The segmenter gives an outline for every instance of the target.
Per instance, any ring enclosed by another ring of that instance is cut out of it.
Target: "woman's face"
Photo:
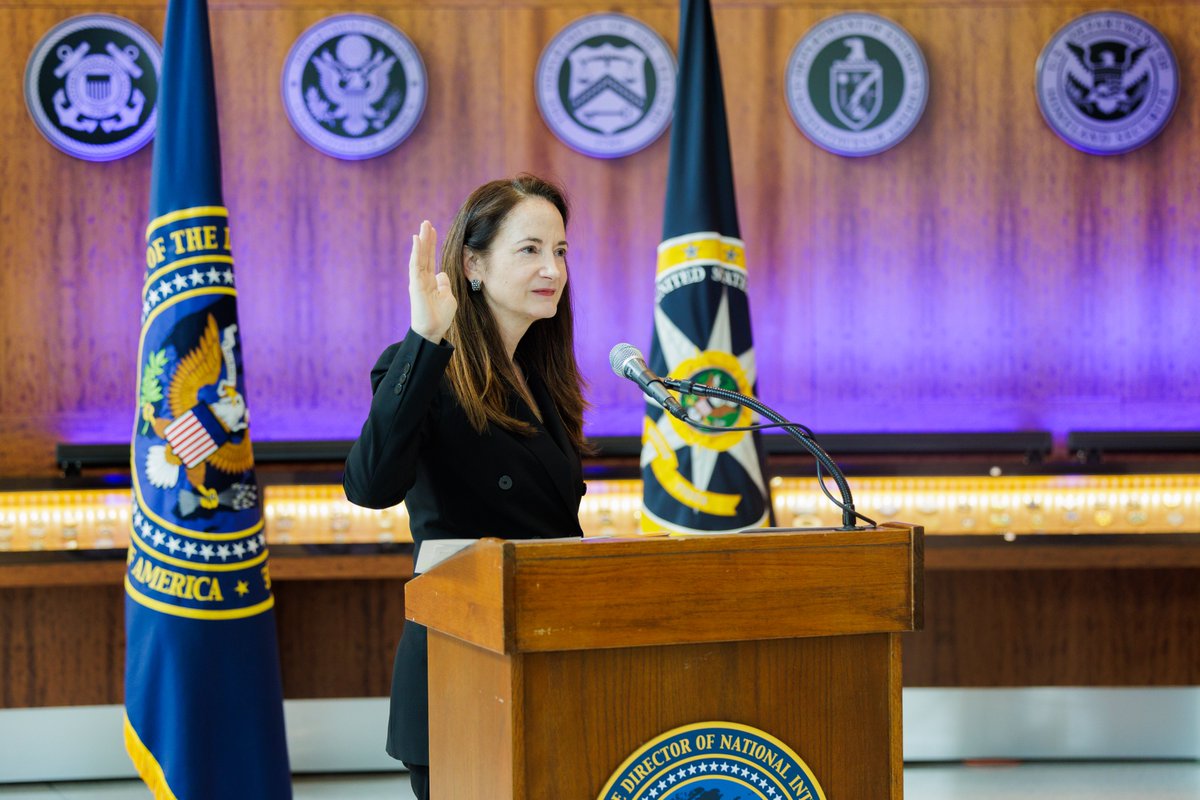
[[[502,332],[508,336],[520,337],[534,321],[554,317],[567,280],[565,227],[558,209],[546,199],[532,197],[523,199],[508,213],[487,253],[466,253],[467,277],[482,279],[484,297]]]

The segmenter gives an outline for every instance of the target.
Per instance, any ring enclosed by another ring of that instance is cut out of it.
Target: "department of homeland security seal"
[[[786,745],[763,731],[744,725],[727,722],[703,722],[670,730],[638,749],[615,772],[599,794],[598,800],[739,800],[743,798],[769,798],[773,800],[826,800],[823,791],[805,762]]]
[[[72,156],[89,161],[107,161],[122,158],[142,148],[154,136],[161,47],[147,31],[127,19],[109,14],[86,14],[63,21],[46,33],[35,47],[27,63],[24,80],[26,105],[38,129],[55,147]]]
[[[387,153],[406,139],[418,124],[425,106],[428,82],[424,64],[415,46],[401,31],[381,18],[359,14],[341,14],[321,20],[301,34],[285,59],[282,78],[282,95],[288,118],[299,135],[311,145],[327,155],[349,160],[367,159]]]
[[[1037,61],[1037,97],[1041,113],[1052,129],[1067,143],[1083,151],[1103,155],[1124,153],[1144,145],[1160,133],[1171,117],[1178,99],[1179,69],[1173,51],[1161,33],[1145,21],[1127,13],[1107,11],[1084,14],[1063,26],[1044,48]]]
[[[794,47],[786,71],[786,99],[793,118],[800,130],[817,145],[836,154],[847,156],[867,156],[887,150],[902,141],[918,124],[928,99],[928,71],[921,50],[913,38],[897,24],[873,13],[847,13],[828,18],[815,25]]]
[[[540,112],[551,131],[568,146],[584,154],[599,158],[617,158],[635,153],[655,141],[668,126],[673,111],[676,88],[676,61],[665,41],[654,30],[638,20],[619,14],[595,14],[574,21],[559,32],[541,53],[535,76],[535,94]]]

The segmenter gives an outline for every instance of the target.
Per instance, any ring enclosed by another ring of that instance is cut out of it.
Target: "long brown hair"
[[[519,391],[520,381],[505,351],[496,321],[482,293],[470,291],[464,267],[464,248],[486,255],[509,212],[525,198],[542,198],[557,207],[565,228],[570,213],[564,191],[553,183],[525,173],[512,178],[493,181],[479,187],[463,202],[445,238],[440,266],[450,279],[452,291],[460,303],[446,338],[456,347],[447,372],[455,394],[473,427],[482,434],[489,422],[514,432],[533,436],[535,428],[508,413],[509,392]],[[584,381],[578,369],[574,351],[571,282],[567,280],[554,317],[534,321],[521,340],[514,357],[527,372],[536,372],[548,390],[575,448],[582,453],[591,451],[583,435],[583,414],[587,406],[583,398]]]

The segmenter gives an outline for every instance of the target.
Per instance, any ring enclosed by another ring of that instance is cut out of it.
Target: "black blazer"
[[[537,428],[534,437],[518,435],[489,424],[482,436],[472,427],[444,375],[454,348],[446,343],[436,345],[410,330],[404,340],[385,349],[371,374],[373,397],[370,412],[345,464],[344,487],[349,501],[369,508],[385,508],[406,501],[417,558],[423,541],[433,538],[556,538],[583,535],[578,520],[579,502],[585,490],[580,461],[540,376],[527,371],[527,382],[544,420],[544,425],[515,393],[510,400],[509,413]],[[387,749],[392,756],[411,763],[428,764],[428,708],[425,628],[406,621],[394,667]]]

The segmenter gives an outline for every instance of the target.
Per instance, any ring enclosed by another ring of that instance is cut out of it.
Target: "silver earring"
[[[477,278],[471,278],[469,282],[470,286],[472,292],[480,292],[482,288],[482,283],[481,279]]]

